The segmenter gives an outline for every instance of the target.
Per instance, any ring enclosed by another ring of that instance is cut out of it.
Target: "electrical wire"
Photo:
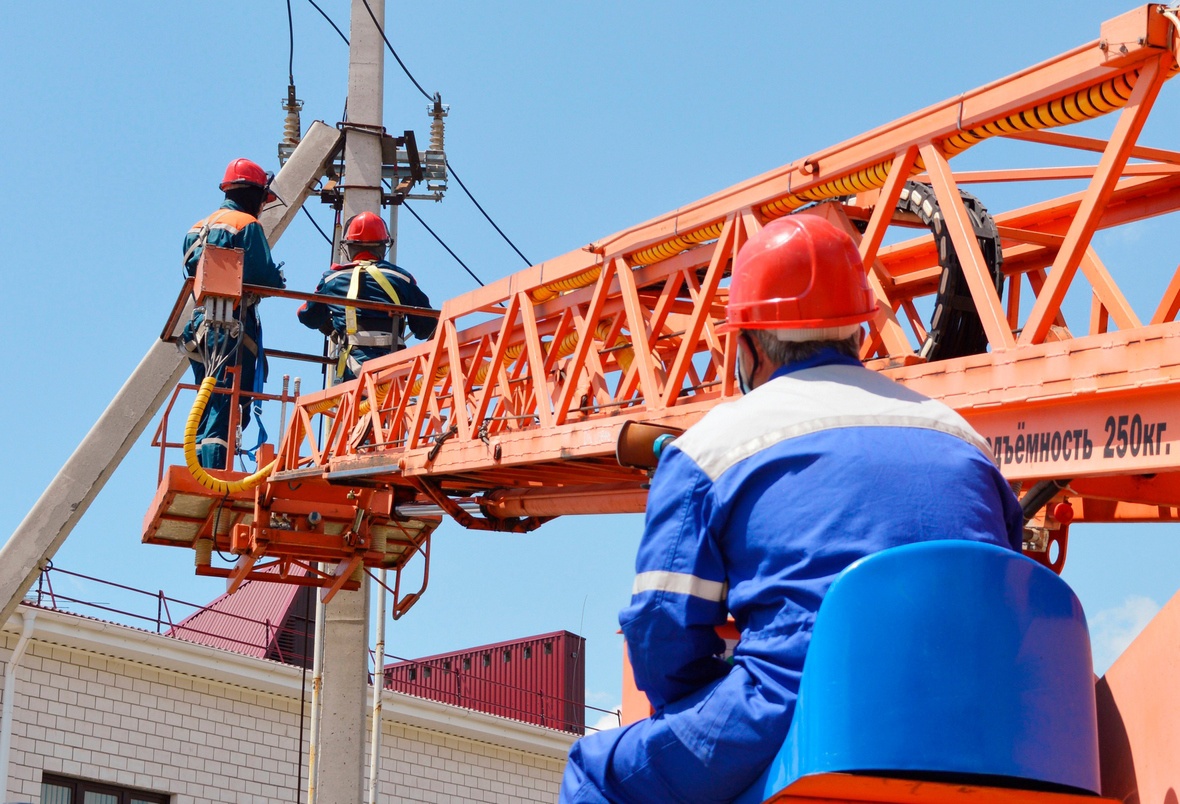
[[[213,524],[212,537],[215,546],[216,544],[216,537],[219,525],[219,521],[222,509],[229,496],[227,492],[218,503]],[[224,555],[220,550],[214,547],[214,550],[221,559],[228,563],[234,563],[235,559]]]
[[[333,245],[333,239],[327,235],[307,209],[305,205],[301,205],[301,209],[302,211],[310,221],[315,228],[329,245]]]
[[[402,207],[408,211],[464,269],[482,288],[485,284],[454,252],[408,204],[403,202]]]
[[[466,195],[483,215],[496,231],[521,258],[531,268],[532,263],[516,246],[507,236],[478,202],[454,170],[448,158],[446,167],[456,179]],[[414,85],[428,101],[435,102],[435,97],[426,92],[410,72],[393,47],[381,25],[377,20],[367,0],[362,0],[373,22],[390,52]]]
[[[455,178],[466,195],[496,231],[530,268],[533,264],[508,237],[486,211],[463,182],[448,158],[446,164],[448,170]],[[367,0],[362,0],[369,15],[387,47],[409,79],[428,101],[434,102],[434,97],[427,93],[410,72],[391,44],[383,28],[377,20]],[[412,214],[480,285],[485,285],[454,253],[444,241],[411,210]],[[314,0],[307,0],[337,32],[347,45],[350,41]]]
[[[428,93],[423,88],[413,76],[398,55],[387,37],[383,28],[376,18],[369,4],[368,0],[362,0],[373,22],[389,50],[407,76],[415,86],[427,100],[433,102],[434,98]]]
[[[320,14],[339,35],[346,45],[350,45],[350,40],[314,0],[307,0]]]
[[[485,218],[508,244],[521,258],[531,268],[532,262],[523,254],[494,221],[470,192],[448,159],[446,163],[446,166],[450,173],[455,179],[468,197]]]
[[[294,46],[292,13],[291,4],[291,0],[287,0],[286,4],[287,8],[289,35],[289,84],[294,85],[293,70],[293,50]]]

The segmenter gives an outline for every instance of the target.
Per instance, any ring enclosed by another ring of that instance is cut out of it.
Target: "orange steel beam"
[[[643,506],[646,472],[618,465],[613,455],[622,423],[636,419],[684,429],[718,403],[735,397],[736,337],[716,331],[725,314],[730,266],[739,247],[768,220],[790,213],[823,215],[854,234],[883,312],[870,325],[866,364],[957,408],[986,436],[1009,480],[1066,479],[1080,521],[1171,519],[1180,503],[1180,485],[1160,482],[1143,487],[1109,482],[1117,499],[1102,495],[1104,478],[1180,477],[1180,417],[1169,403],[1180,391],[1180,275],[1160,278],[1161,298],[1153,318],[1137,316],[1091,243],[1094,231],[1180,210],[1180,155],[1136,143],[1163,81],[1175,71],[1176,32],[1152,4],[1102,24],[1101,39],[536,266],[445,302],[434,341],[367,362],[357,380],[300,397],[278,452],[278,470],[258,491],[251,551],[262,557],[297,557],[307,546],[264,523],[318,488],[332,500],[355,505],[374,489],[399,503],[433,504],[468,527],[529,531],[552,515],[636,510]],[[957,187],[978,172],[955,173],[955,156],[993,136],[1027,139],[1048,147],[1101,151],[1095,168],[1004,169],[981,176],[1048,188],[1072,170],[1091,179],[1085,191],[994,214],[1000,232],[1007,299],[1000,298]],[[932,234],[882,246],[889,228],[912,229],[918,218],[895,209],[906,183],[925,170],[941,207],[934,225],[948,227],[991,351],[928,363],[919,353],[927,334],[915,303],[932,299],[943,273]],[[1080,267],[1091,288],[1094,324],[1078,338],[1065,329],[1061,305]],[[1112,112],[1117,118],[1109,141],[1040,130]],[[1131,157],[1157,160],[1152,165],[1127,165]],[[322,437],[316,419],[329,416]],[[398,519],[387,510],[381,526]]]
[[[955,174],[956,181],[960,184],[979,183],[992,183],[1029,181],[1092,179],[1099,167],[1095,166],[1050,167],[997,170],[964,171]],[[1150,164],[1125,164],[1121,172],[1123,176],[1160,176],[1180,173],[1180,165],[1171,164],[1152,163]],[[929,174],[918,174],[914,180],[926,182],[930,181]]]
[[[1006,135],[1008,138],[1042,144],[1058,146],[1099,153],[1105,152],[1108,142],[1104,140],[1043,130],[1017,132]],[[1180,165],[1180,152],[1165,149],[1136,146],[1130,150],[1130,157]]]
[[[1052,317],[1058,310],[1064,295],[1095,230],[1101,208],[1110,197],[1137,137],[1146,121],[1148,113],[1166,75],[1162,65],[1163,60],[1173,61],[1171,54],[1165,54],[1143,65],[1129,101],[1121,113],[1112,135],[1089,187],[1083,196],[1077,213],[1053,264],[1046,287],[1038,296],[1020,339],[1022,344],[1040,343],[1044,338]]]

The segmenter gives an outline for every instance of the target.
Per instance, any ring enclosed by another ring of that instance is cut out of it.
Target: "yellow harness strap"
[[[387,279],[373,261],[362,261],[357,262],[351,275],[347,299],[354,300],[358,299],[362,272],[366,272],[381,288],[393,304],[400,304],[400,298],[391,282]],[[357,317],[357,308],[345,304],[346,336],[355,336],[358,330]],[[347,363],[353,344],[346,338],[346,342],[341,350],[336,369],[336,375],[338,379],[343,377]]]

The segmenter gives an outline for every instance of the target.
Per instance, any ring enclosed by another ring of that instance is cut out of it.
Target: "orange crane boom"
[[[443,512],[469,528],[527,531],[554,515],[642,511],[647,471],[616,460],[620,430],[630,421],[683,429],[738,392],[734,378],[735,339],[715,329],[724,316],[729,266],[738,248],[768,220],[788,214],[821,214],[856,237],[881,307],[861,355],[869,366],[960,411],[988,440],[1007,478],[1027,488],[1045,480],[1083,521],[1180,519],[1180,417],[1173,401],[1180,386],[1180,272],[1158,280],[1159,298],[1150,320],[1140,320],[1092,245],[1094,233],[1180,209],[1180,153],[1137,143],[1163,83],[1176,72],[1177,20],[1153,3],[1102,24],[1099,39],[1025,70],[921,111],[444,303],[433,341],[368,362],[357,380],[300,397],[278,450],[276,471],[255,491],[222,497],[199,486],[179,467],[166,473],[145,523],[144,542],[198,547],[198,572],[228,575],[232,586],[257,573],[264,561],[314,570],[291,581],[338,589],[352,585],[362,564],[399,570],[426,548]],[[950,162],[962,152],[996,137],[1098,158],[1096,165],[956,172]],[[1086,179],[1085,190],[1003,212],[990,212],[961,185],[1022,181],[1040,189],[1065,179]],[[1032,551],[1047,554],[1055,532],[1062,549],[1069,511],[1049,507],[1034,522]],[[1110,114],[1114,131],[1104,140],[1054,130]],[[1062,306],[1070,290],[1090,295],[1089,321],[1068,325]],[[212,546],[235,553],[237,567],[215,569],[207,557]],[[314,571],[315,561],[337,561],[334,572]],[[913,239],[895,239],[904,228],[926,229]],[[935,308],[929,325],[918,312],[920,304]],[[402,612],[417,597],[401,595]]]

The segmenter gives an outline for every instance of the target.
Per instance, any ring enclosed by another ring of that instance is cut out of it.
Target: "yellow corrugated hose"
[[[948,159],[961,153],[973,145],[991,137],[1025,131],[1063,126],[1098,117],[1125,106],[1129,99],[1139,73],[1131,71],[1078,91],[1067,94],[1030,109],[995,120],[970,130],[955,133],[939,144],[940,150]],[[888,159],[799,193],[792,193],[764,204],[758,210],[765,219],[780,217],[811,203],[854,194],[883,186],[894,160]],[[676,255],[695,245],[714,239],[720,235],[722,222],[714,222],[628,255],[632,265],[647,265]],[[926,167],[919,157],[910,174],[921,173]],[[1178,71],[1173,69],[1169,77]]]
[[[196,435],[204,412],[217,380],[216,375],[208,375],[202,382],[187,420],[184,435],[184,455],[188,470],[201,485],[216,493],[224,495],[248,490],[257,486],[272,473],[278,463],[277,459],[247,477],[234,481],[226,481],[212,476],[200,465],[196,452]]]
[[[594,283],[601,274],[601,265],[595,267],[575,276],[553,282],[534,289],[528,293],[535,302],[543,302],[556,297],[563,292],[579,289]]]

